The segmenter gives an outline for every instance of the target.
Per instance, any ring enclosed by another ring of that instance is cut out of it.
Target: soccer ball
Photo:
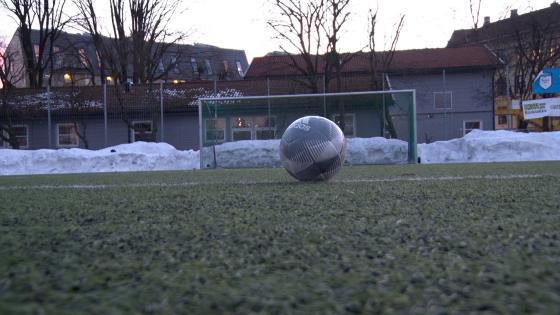
[[[314,181],[327,180],[335,175],[343,165],[346,153],[346,140],[342,131],[335,123],[325,118],[317,116],[306,116],[295,121],[288,127],[281,138],[280,147],[280,156],[282,164],[289,174],[301,181]]]

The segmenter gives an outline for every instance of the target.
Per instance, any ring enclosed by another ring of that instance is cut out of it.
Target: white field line
[[[424,177],[408,176],[373,179],[354,179],[332,180],[331,183],[372,183],[395,182],[411,182],[434,181],[450,181],[473,180],[500,180],[523,179],[531,179],[549,177],[553,177],[560,178],[560,174],[512,174],[510,175],[496,175],[452,176],[444,176],[438,177],[434,176]],[[184,187],[206,185],[219,184],[217,183],[191,182],[183,182],[181,183],[148,183],[126,184],[85,184],[63,185],[27,185],[5,186],[0,186],[0,191],[12,190],[53,189],[74,189],[93,190],[119,188],[139,188],[162,187]],[[275,181],[268,181],[249,181],[227,182],[227,184],[251,185],[260,184],[276,184],[281,182]]]

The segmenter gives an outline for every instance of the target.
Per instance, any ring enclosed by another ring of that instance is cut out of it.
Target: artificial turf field
[[[299,183],[289,177],[283,169],[215,170],[172,172],[0,177],[0,314],[225,314],[342,314],[403,313],[408,314],[521,313],[560,314],[560,162],[490,164],[377,166],[346,167],[329,183]]]

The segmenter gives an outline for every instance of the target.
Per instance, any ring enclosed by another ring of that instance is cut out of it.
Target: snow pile
[[[216,155],[218,167],[227,168],[267,167],[280,167],[281,165],[279,154],[279,148],[280,140],[260,140],[256,141],[246,140],[244,141],[239,141],[226,143],[216,146]]]
[[[239,141],[226,143],[216,146],[217,167],[225,168],[269,167],[281,167],[281,163],[279,153],[279,148],[280,140],[261,140],[259,141]],[[404,141],[377,137],[378,138],[351,138],[347,139],[347,146],[346,163],[354,165],[363,164],[382,164],[407,163],[408,144]],[[214,155],[210,148],[206,148],[206,156],[211,157]]]
[[[8,149],[0,150],[0,175],[63,173],[108,172],[143,171],[156,170],[185,170],[199,168],[199,151],[179,151],[169,144],[163,143],[156,143],[136,142],[131,144],[124,144],[99,150],[71,149],[49,150],[14,150]]]
[[[527,161],[552,160],[560,160],[560,132],[532,133],[524,133],[508,131],[489,131],[473,130],[464,137],[447,141],[441,141],[428,144],[421,144],[418,146],[419,154],[422,163],[451,163],[484,162]]]
[[[380,137],[376,137],[372,138],[347,138],[347,146],[346,163],[351,165],[366,164],[402,164],[407,163],[408,157],[408,143],[404,141],[395,139],[387,139]]]
[[[0,150],[0,175],[63,173],[111,172],[162,170],[186,170],[200,168],[199,151],[179,151],[169,144],[157,143],[135,142],[97,150],[71,149],[49,150],[14,150],[6,149]],[[506,131],[484,131],[474,130],[463,138],[418,145],[419,155],[422,163],[451,163],[517,161],[560,160],[560,132],[536,133],[521,133]],[[279,148],[279,140],[262,140],[258,141],[240,141],[221,144],[215,147],[218,167],[227,168],[262,167],[280,167]],[[399,164],[407,162],[407,143],[400,140],[377,138],[349,138],[347,142],[346,164]],[[205,148],[205,156],[213,157],[213,148]]]

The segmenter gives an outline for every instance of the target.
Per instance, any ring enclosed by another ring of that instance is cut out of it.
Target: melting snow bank
[[[560,132],[532,133],[524,133],[508,131],[488,131],[474,130],[462,138],[445,141],[441,141],[428,144],[420,144],[418,147],[419,155],[422,163],[454,163],[487,162],[525,161],[560,160]]]
[[[226,143],[216,146],[217,167],[225,168],[269,167],[281,167],[281,163],[279,155],[279,148],[280,140],[262,140],[260,141],[239,141]],[[347,148],[346,163],[354,165],[363,164],[402,164],[407,162],[408,145],[405,141],[376,137],[378,138],[351,138],[347,139]],[[205,156],[212,157],[213,153],[209,147],[205,152]]]
[[[280,140],[260,140],[256,141],[247,140],[243,141],[229,142],[216,146],[216,160],[218,167],[227,168],[269,167],[280,167],[281,165],[279,154],[279,148]],[[213,153],[210,148],[206,148],[205,155],[211,157]]]
[[[395,139],[387,139],[380,137],[375,137],[373,138],[351,138],[347,139],[347,148],[346,163],[351,165],[366,164],[403,164],[408,162],[408,143],[404,141]]]
[[[179,151],[169,144],[163,143],[156,143],[134,142],[136,143],[119,145],[98,150],[72,149],[48,150],[12,150],[8,149],[0,150],[0,175],[64,173],[109,172],[142,171],[157,170],[187,170],[199,167],[199,151]]]
[[[180,151],[166,143],[155,143],[135,142],[97,150],[71,149],[49,150],[16,150],[4,149],[0,150],[0,175],[103,172],[145,171],[154,170],[186,170],[200,168],[199,151]],[[521,133],[506,131],[484,131],[474,130],[463,138],[418,145],[419,153],[422,163],[453,163],[517,161],[560,160],[560,132],[536,133]],[[279,140],[231,142],[216,146],[217,163],[219,167],[230,168],[253,167],[277,167],[281,165],[278,152]],[[360,164],[401,164],[407,162],[407,143],[401,140],[378,138],[349,138],[347,142],[347,151],[346,162],[353,165]],[[214,155],[209,147],[205,153]]]

